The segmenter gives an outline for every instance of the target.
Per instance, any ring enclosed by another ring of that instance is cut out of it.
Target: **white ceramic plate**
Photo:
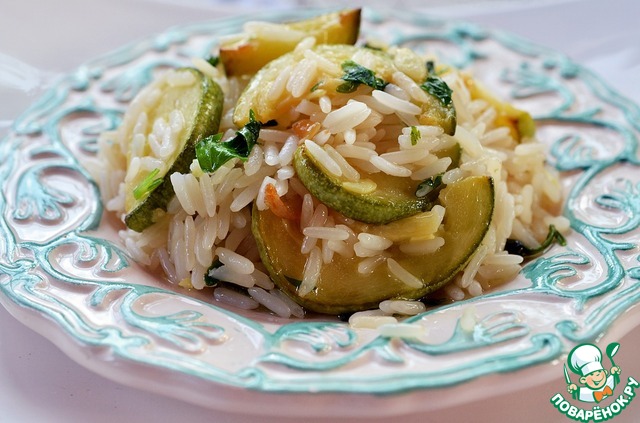
[[[149,79],[156,68],[188,64],[190,56],[206,56],[220,36],[239,31],[242,18],[175,28],[92,61],[65,77],[18,119],[9,135],[0,144],[0,289],[2,302],[25,323],[46,334],[79,362],[118,381],[211,407],[280,414],[380,415],[380,408],[353,407],[373,394],[385,394],[378,402],[387,406],[385,413],[408,412],[436,406],[410,399],[439,392],[450,386],[473,386],[472,379],[499,372],[514,371],[561,357],[573,344],[595,339],[640,299],[640,266],[634,246],[639,236],[640,202],[637,145],[639,108],[607,87],[603,81],[562,55],[508,35],[461,23],[443,23],[418,14],[366,10],[363,37],[375,37],[438,53],[444,61],[473,70],[483,82],[539,118],[539,137],[550,146],[550,161],[562,170],[568,200],[565,213],[575,227],[566,247],[556,247],[529,265],[517,280],[479,299],[432,310],[411,320],[430,333],[424,342],[408,342],[378,337],[370,330],[355,331],[332,319],[293,321],[279,319],[262,312],[242,313],[217,307],[205,293],[194,294],[173,289],[129,260],[117,239],[118,221],[102,212],[97,189],[90,176],[97,133],[115,127],[127,102]],[[478,321],[472,333],[461,331],[458,323],[463,310],[472,304]],[[283,394],[304,395],[307,400],[284,411],[272,399]],[[314,12],[262,15],[260,19],[282,20],[307,16]],[[449,400],[449,404],[473,398],[469,395]]]

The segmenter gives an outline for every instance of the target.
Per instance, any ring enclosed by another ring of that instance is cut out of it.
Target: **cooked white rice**
[[[463,149],[460,166],[445,173],[442,180],[447,184],[472,175],[493,176],[497,204],[491,229],[463,272],[443,290],[453,300],[480,295],[492,284],[510,279],[519,272],[523,258],[503,252],[506,239],[512,237],[534,246],[545,236],[550,224],[565,233],[569,228],[566,218],[555,216],[563,195],[556,173],[545,166],[545,147],[532,138],[517,144],[508,127],[495,126],[496,110],[488,101],[472,99],[463,74],[452,70],[443,77],[452,89],[458,125],[454,136],[445,135],[441,127],[421,125],[415,116],[422,111],[413,101],[425,101],[425,92],[407,75],[398,71],[383,91],[361,86],[352,94],[330,95],[322,90],[308,94],[321,75],[342,73],[335,64],[312,51],[313,39],[305,39],[297,49],[302,59],[282,71],[270,88],[269,95],[275,99],[289,97],[296,99],[288,115],[299,121],[309,120],[308,131],[304,136],[294,130],[264,128],[260,133],[260,141],[244,163],[233,159],[211,174],[204,173],[195,160],[190,173],[169,175],[176,194],[165,216],[140,234],[129,229],[119,233],[133,259],[151,268],[161,268],[169,281],[197,289],[205,288],[205,276],[246,288],[247,295],[220,285],[214,290],[214,299],[246,310],[262,305],[281,317],[302,317],[305,310],[275,288],[260,260],[250,227],[250,207],[253,202],[261,211],[270,207],[264,196],[268,185],[273,185],[280,197],[291,191],[301,197],[300,231],[304,237],[301,252],[307,256],[304,274],[298,293],[302,298],[314,289],[323,265],[331,262],[335,254],[359,258],[358,273],[367,274],[383,264],[392,276],[412,288],[419,288],[422,282],[386,253],[395,248],[407,255],[425,254],[440,249],[445,240],[436,233],[447,210],[439,206],[433,230],[416,240],[394,240],[370,233],[355,231],[350,222],[313,198],[298,179],[292,166],[293,153],[303,143],[311,156],[330,174],[346,178],[345,189],[366,194],[376,189],[375,183],[361,175],[381,172],[420,181],[446,171],[452,158],[438,158],[433,152],[458,142]],[[160,100],[159,84],[186,85],[194,82],[186,75],[170,71],[143,91],[132,102],[119,130],[101,135],[100,154],[104,168],[99,182],[106,209],[124,215],[124,183],[144,169],[167,168],[163,159],[174,153],[176,139],[185,128],[185,118],[179,110],[171,113],[168,122],[158,118],[151,123],[143,108]],[[235,134],[232,118],[233,107],[246,80],[228,77],[202,59],[193,59],[194,66],[218,82],[226,94],[221,129],[226,140]],[[388,331],[397,330],[395,315],[413,315],[426,310],[421,302],[384,301],[379,312],[353,315],[351,324],[358,327],[376,327],[387,324]],[[128,143],[137,157],[126,167]],[[359,52],[354,59],[366,66],[368,54]],[[400,328],[409,336],[419,336],[413,329]],[[151,145],[151,153],[143,155],[143,144]],[[418,140],[411,138],[411,125],[419,135]],[[124,138],[125,133],[134,133],[132,141]],[[221,266],[208,269],[217,260]]]

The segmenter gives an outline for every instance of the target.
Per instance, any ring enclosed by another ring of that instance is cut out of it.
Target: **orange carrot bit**
[[[267,184],[265,187],[265,202],[271,211],[277,216],[285,219],[298,221],[300,220],[301,206],[300,204],[296,205],[294,201],[288,201],[289,204],[285,203],[282,198],[278,194],[275,185],[271,184]]]
[[[292,125],[292,129],[297,136],[302,139],[311,139],[316,135],[319,130],[321,126],[319,122],[314,122],[309,119],[303,119],[296,122]]]

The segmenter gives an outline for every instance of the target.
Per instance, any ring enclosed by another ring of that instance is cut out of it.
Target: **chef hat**
[[[568,359],[569,365],[572,371],[583,376],[586,376],[591,373],[598,370],[603,370],[602,362],[602,353],[596,346],[588,344],[583,345],[579,345],[570,352]]]

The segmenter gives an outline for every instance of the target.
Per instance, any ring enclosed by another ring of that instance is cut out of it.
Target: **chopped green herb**
[[[213,277],[209,274],[212,270],[216,269],[222,266],[224,264],[218,259],[216,259],[208,269],[204,276],[205,285],[209,287],[213,287],[217,285],[221,282],[221,281]]]
[[[377,51],[384,51],[384,48],[381,46],[377,46],[368,42],[366,43],[365,43],[363,47],[369,49]]]
[[[426,64],[427,71],[427,75],[429,75],[438,76],[443,74],[446,73],[449,68],[446,66],[441,65],[440,69],[436,70],[434,61],[427,61]]]
[[[196,156],[201,169],[208,172],[212,172],[234,156],[232,153],[227,153],[227,151],[222,144],[221,140],[222,136],[222,132],[214,135],[203,138],[196,145]]]
[[[217,67],[220,62],[220,60],[219,56],[210,56],[206,61],[214,67]]]
[[[139,200],[147,195],[151,192],[162,183],[163,179],[162,177],[155,178],[161,170],[157,168],[152,171],[134,188],[133,193],[135,199]]]
[[[446,82],[439,77],[433,76],[428,76],[425,82],[420,87],[429,94],[437,98],[445,106],[449,106],[452,102],[452,91],[446,83]]]
[[[284,275],[285,279],[291,284],[294,286],[298,287],[301,285],[302,281],[298,279]]]
[[[427,179],[419,184],[416,190],[415,196],[420,197],[424,197],[433,192],[437,190],[441,189],[444,184],[442,182],[442,178],[443,174],[439,174]]]
[[[337,87],[336,90],[341,93],[350,93],[356,90],[360,84],[364,84],[373,88],[381,90],[385,88],[388,83],[380,78],[375,76],[375,72],[351,60],[343,62],[341,66],[345,74],[340,78],[345,81],[345,82]]]
[[[349,93],[354,92],[357,88],[359,84],[352,81],[348,81],[343,83],[336,88],[336,91],[340,93]]]
[[[427,76],[434,74],[435,74],[435,65],[434,61],[430,61],[432,60],[426,62]]]
[[[311,87],[310,92],[314,92],[322,86],[323,82],[324,81],[319,81]]]
[[[433,61],[426,61],[427,73],[427,77],[425,81],[421,86],[422,89],[439,100],[444,106],[449,106],[452,102],[452,94],[453,92],[443,79],[435,74],[435,66]]]
[[[421,133],[420,132],[416,126],[411,126],[411,130],[410,135],[411,145],[416,145],[418,141],[421,137]]]
[[[274,119],[272,119],[266,122],[261,124],[261,127],[273,127],[278,125],[278,122]]]
[[[562,246],[566,246],[566,240],[563,235],[558,232],[554,225],[550,225],[548,234],[545,240],[536,248],[530,248],[524,245],[521,241],[512,239],[506,240],[505,249],[509,254],[519,255],[526,258],[532,257],[541,254],[555,242]]]
[[[222,134],[217,134],[201,139],[196,145],[196,156],[202,170],[206,172],[213,172],[228,161],[234,158],[238,158],[243,161],[246,161],[252,149],[257,142],[259,134],[262,124],[256,120],[252,109],[250,112],[250,121],[244,127],[237,131],[235,136],[230,140],[226,142],[221,142]]]

